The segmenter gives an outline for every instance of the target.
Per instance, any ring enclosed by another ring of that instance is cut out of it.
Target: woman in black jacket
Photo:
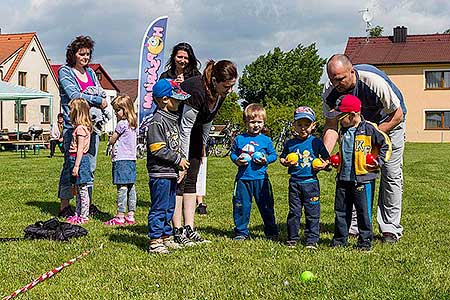
[[[190,166],[185,177],[178,187],[177,194],[176,212],[182,207],[182,212],[184,219],[184,228],[182,225],[181,218],[181,214],[174,213],[173,221],[175,236],[175,241],[181,244],[188,244],[193,242],[200,243],[205,241],[194,229],[194,220],[196,204],[196,185],[198,172],[202,157],[205,151],[205,147],[212,122],[214,118],[217,114],[227,95],[231,92],[236,82],[238,75],[236,65],[230,61],[224,60],[216,62],[209,60],[201,76],[195,76],[184,80],[181,84],[181,88],[186,92],[191,95],[180,109],[181,113],[180,128],[181,147],[184,155],[189,158]]]

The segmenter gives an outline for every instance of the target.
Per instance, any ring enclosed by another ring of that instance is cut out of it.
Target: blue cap
[[[180,101],[183,101],[190,97],[190,94],[187,93],[182,90],[178,83],[171,79],[160,79],[153,87],[152,93],[154,98],[159,98],[168,97],[173,98]]]
[[[313,122],[315,122],[316,118],[315,117],[315,112],[309,107],[305,106],[301,106],[297,108],[294,113],[294,120],[298,120],[304,118],[311,120]]]

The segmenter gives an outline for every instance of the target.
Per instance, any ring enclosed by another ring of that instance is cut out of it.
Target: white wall
[[[51,70],[47,63],[45,54],[41,52],[41,50],[35,36],[23,56],[22,60],[16,68],[9,82],[16,84],[18,84],[18,76],[19,72],[26,72],[26,87],[28,87],[40,90],[40,74],[47,74],[47,92],[53,95],[53,114],[51,117],[50,123],[41,123],[41,105],[49,105],[49,99],[25,101],[21,103],[27,105],[26,114],[26,123],[21,123],[19,127],[21,131],[28,131],[29,126],[36,125],[42,127],[45,131],[49,131],[52,123],[56,121],[56,117],[60,110],[60,100],[58,87],[55,81]],[[3,102],[3,128],[6,128],[10,131],[16,131],[17,125],[14,121],[14,101]],[[6,69],[2,70],[6,74]],[[35,51],[32,51],[33,47]]]

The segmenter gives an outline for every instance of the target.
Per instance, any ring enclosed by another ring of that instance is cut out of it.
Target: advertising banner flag
[[[168,16],[163,16],[154,20],[148,27],[143,37],[143,38],[140,50],[140,58],[138,82],[138,95],[139,107],[138,111],[139,125],[139,135],[145,132],[149,122],[152,118],[156,106],[153,102],[152,90],[154,85],[163,71],[164,67],[163,63],[164,59],[164,50]]]

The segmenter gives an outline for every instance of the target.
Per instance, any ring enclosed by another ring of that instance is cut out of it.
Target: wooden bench
[[[27,148],[28,146],[32,146],[33,150],[33,154],[36,155],[36,151],[39,156],[41,147],[44,147],[49,145],[49,143],[42,140],[29,140],[31,141],[23,140],[12,140],[8,141],[0,141],[0,144],[7,144],[12,145],[16,147],[16,151],[20,151],[20,157],[22,158],[26,158],[26,154]]]

